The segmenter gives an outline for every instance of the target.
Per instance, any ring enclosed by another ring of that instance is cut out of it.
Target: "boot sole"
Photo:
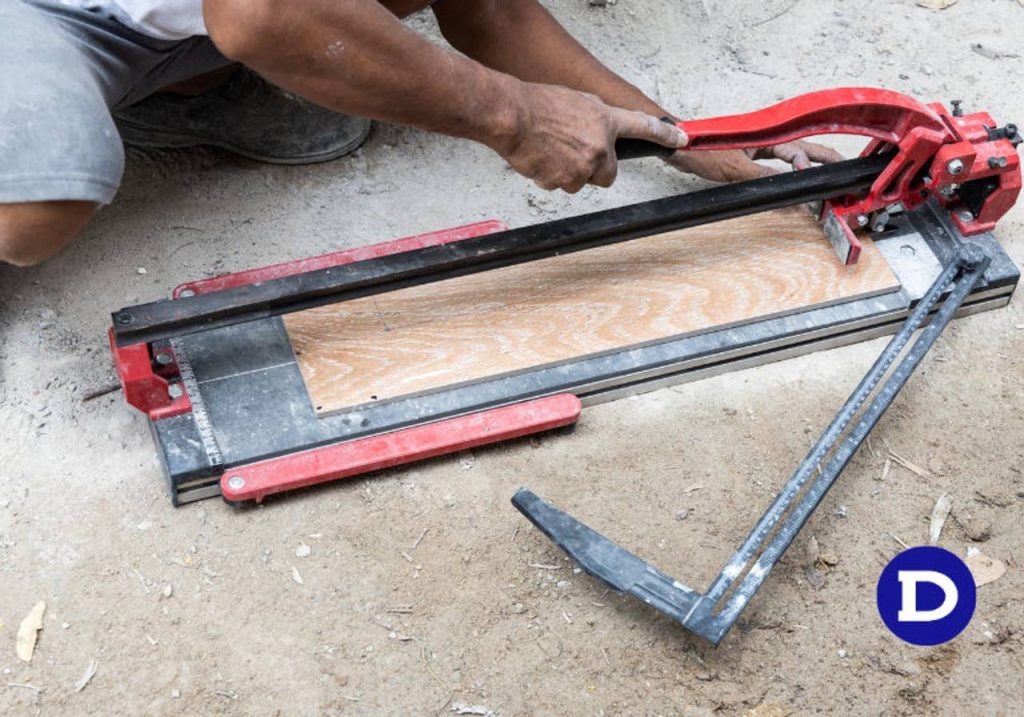
[[[364,144],[368,137],[372,128],[372,122],[368,122],[364,131],[342,146],[319,153],[294,157],[285,157],[266,155],[224,141],[212,140],[187,134],[144,128],[129,121],[118,120],[117,125],[125,145],[143,149],[183,149],[201,147],[214,147],[252,160],[270,164],[287,165],[301,165],[327,162],[348,155]]]

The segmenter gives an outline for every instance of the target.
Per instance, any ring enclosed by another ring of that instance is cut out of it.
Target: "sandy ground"
[[[175,510],[170,505],[144,419],[114,395],[83,404],[82,395],[113,378],[104,336],[110,309],[163,296],[184,280],[496,216],[517,225],[684,191],[699,185],[649,160],[627,167],[614,190],[569,196],[536,191],[483,148],[402,129],[381,126],[357,156],[324,166],[275,169],[211,152],[132,154],[123,192],[76,245],[52,262],[31,271],[0,269],[0,714],[441,715],[460,705],[483,706],[497,715],[908,714],[1013,715],[1024,710],[1021,538],[1024,521],[1024,304],[957,322],[859,455],[722,646],[712,648],[635,601],[610,594],[573,567],[508,504],[514,488],[525,483],[692,585],[709,581],[882,345],[878,342],[827,352],[587,409],[576,434],[543,437],[310,492],[241,512],[214,499]],[[1015,0],[967,0],[938,13],[909,2],[636,2],[592,9],[582,0],[556,0],[552,10],[608,63],[683,115],[711,115],[754,108],[801,91],[850,84],[885,85],[933,101],[958,97],[1002,120],[1024,121],[1019,89],[1024,10]],[[947,492],[954,504],[940,544],[962,555],[971,545],[1010,565],[1005,577],[980,589],[976,617],[962,636],[939,649],[910,648],[887,632],[874,611],[874,588],[882,566],[904,543],[924,544],[933,502]],[[14,656],[17,624],[39,599],[48,605],[34,660],[26,665]],[[1024,203],[1001,226],[998,234],[1018,264],[1024,263]],[[839,562],[809,582],[805,555],[811,536]],[[929,472],[923,478],[896,466],[882,482],[883,443]],[[97,674],[80,693],[73,686],[94,659]]]

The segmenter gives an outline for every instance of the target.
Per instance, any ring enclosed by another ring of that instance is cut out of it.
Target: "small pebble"
[[[511,608],[511,612],[514,614],[522,614],[526,611],[526,607],[521,603],[514,603]]]
[[[300,543],[295,552],[296,557],[303,558],[308,557],[311,553],[311,547],[304,543]]]
[[[176,699],[180,698],[181,694],[180,690],[176,689],[172,689],[171,694],[172,699]]]
[[[848,654],[846,649],[840,649],[836,652],[840,658],[846,658]]]
[[[561,580],[556,583],[556,587],[564,589],[569,587],[571,583],[565,580]]]
[[[146,269],[142,267],[138,267],[136,271],[137,271],[137,274],[142,275],[148,274]]]

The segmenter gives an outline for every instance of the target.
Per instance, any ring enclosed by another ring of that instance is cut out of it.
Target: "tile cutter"
[[[890,332],[924,295],[920,275],[938,273],[970,235],[993,259],[965,306],[969,312],[1004,305],[1018,283],[1019,272],[989,233],[1020,192],[1019,136],[1014,125],[998,127],[987,113],[963,114],[884,90],[852,88],[811,93],[750,114],[680,123],[695,149],[721,149],[769,144],[834,131],[871,137],[861,158],[516,229],[491,221],[180,285],[172,298],[117,310],[109,333],[115,363],[129,403],[146,413],[175,503],[219,495],[232,502],[259,501],[269,495],[575,423],[582,404],[650,387]],[[829,240],[843,263],[857,262],[861,227],[871,230],[904,287],[899,293],[723,329],[523,373],[319,417],[313,411],[280,319],[281,314],[781,207],[822,201],[821,215]],[[624,157],[659,153],[659,147],[620,147]],[[900,246],[912,247],[915,257],[901,256]]]

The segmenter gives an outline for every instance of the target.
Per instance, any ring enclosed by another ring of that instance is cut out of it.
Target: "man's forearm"
[[[245,64],[283,88],[337,111],[383,120],[479,141],[499,153],[514,169],[544,188],[576,192],[588,183],[609,187],[618,172],[613,143],[620,138],[640,139],[672,147],[684,146],[687,137],[677,128],[658,121],[655,116],[609,104],[583,92],[553,83],[565,83],[569,67],[545,75],[539,68],[546,63],[575,58],[559,36],[539,38],[558,45],[524,81],[498,69],[433,44],[410,30],[375,0],[305,0],[301,5],[280,0],[204,0],[204,15],[211,38],[224,54]],[[580,75],[589,92],[617,97],[630,94],[629,86],[615,78],[579,48],[592,65]],[[553,20],[539,16],[542,31],[561,30]]]
[[[506,134],[516,132],[517,92],[522,82],[436,45],[419,36],[373,0],[309,0],[294,12],[279,12],[273,17],[240,17],[237,2],[205,1],[204,9],[211,36],[224,53],[248,65],[279,85],[338,111],[412,126],[426,130],[472,139],[493,146]]]
[[[490,67],[529,82],[561,85],[596,95],[609,105],[642,111],[659,117],[667,113],[637,88],[607,68],[572,37],[537,0],[439,0],[433,7],[443,34],[456,49]]]

